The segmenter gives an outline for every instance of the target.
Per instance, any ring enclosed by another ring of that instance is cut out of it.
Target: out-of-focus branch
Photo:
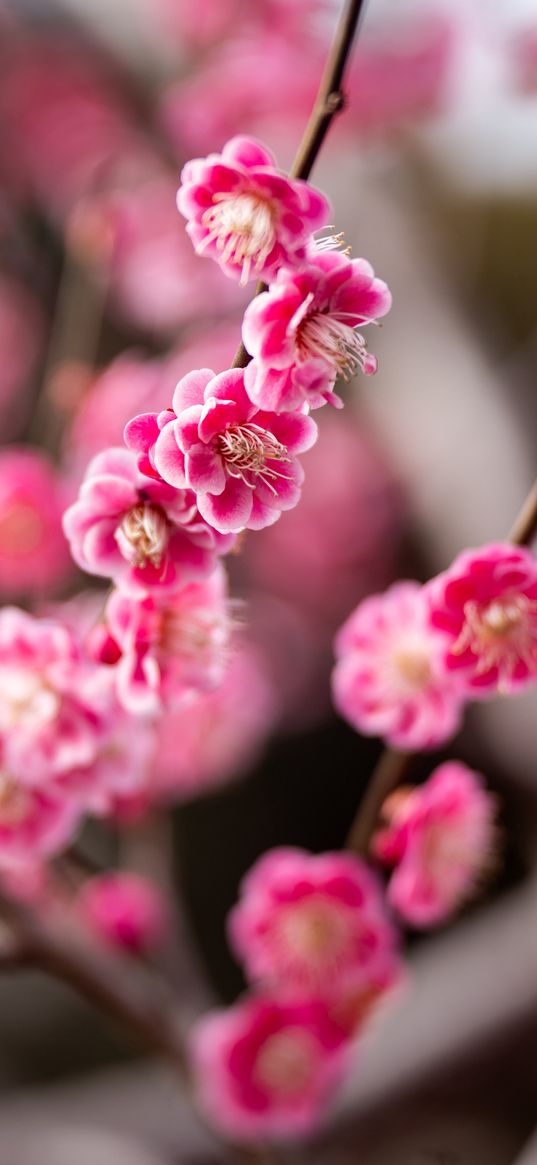
[[[383,803],[386,797],[399,783],[412,762],[413,754],[403,754],[386,748],[382,753],[368,783],[347,837],[346,848],[361,855],[367,854],[372,833],[374,829]],[[526,498],[506,540],[520,547],[530,544],[537,531],[537,479]]]
[[[308,179],[335,116],[344,109],[346,100],[342,87],[346,68],[362,11],[365,5],[365,0],[347,0],[343,7],[312,112],[289,173],[291,178]],[[242,368],[247,366],[251,359],[242,342],[235,355],[232,367]],[[266,285],[261,281],[256,287],[255,296],[266,290]]]

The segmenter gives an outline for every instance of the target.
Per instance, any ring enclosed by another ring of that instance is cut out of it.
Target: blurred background
[[[329,692],[333,633],[360,599],[398,577],[428,578],[464,546],[505,537],[535,473],[537,329],[537,0],[370,0],[348,78],[349,106],[334,128],[313,175],[336,207],[336,223],[357,256],[365,255],[393,290],[394,308],[370,344],[380,359],[378,376],[346,386],[346,411],[322,410],[320,443],[307,455],[303,501],[274,527],[247,539],[230,563],[233,593],[240,600],[240,649],[224,687],[188,714],[168,716],[148,749],[158,811],[142,820],[138,806],[125,804],[122,834],[91,825],[82,840],[96,861],[123,862],[183,888],[174,973],[193,1015],[214,998],[233,1000],[242,983],[227,950],[224,923],[243,873],[262,850],[285,842],[320,851],[340,846],[379,750],[334,719]],[[178,377],[195,367],[226,368],[233,358],[250,289],[239,289],[209,262],[195,257],[174,203],[183,162],[216,149],[237,131],[257,135],[289,166],[309,113],[340,4],[329,0],[0,0],[0,598],[60,615],[79,629],[91,625],[103,596],[73,569],[61,530],[61,512],[75,495],[89,458],[106,445],[120,443],[125,422],[137,412],[166,407]],[[332,1136],[304,1150],[303,1161],[367,1161],[368,1165],[532,1165],[531,1134],[537,1119],[537,782],[534,759],[535,692],[472,709],[451,752],[483,772],[501,799],[504,834],[501,868],[484,898],[442,934],[410,941],[413,981],[403,1003],[380,1027],[346,1091]],[[0,983],[0,1165],[123,1165],[166,1165],[219,1159],[210,1137],[194,1124],[164,1072],[129,1053],[125,1039],[63,989],[26,974]],[[416,780],[431,771],[436,755],[415,763]]]

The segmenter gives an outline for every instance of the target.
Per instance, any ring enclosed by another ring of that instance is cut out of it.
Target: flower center
[[[6,731],[20,727],[34,730],[52,722],[58,714],[61,702],[61,696],[49,686],[42,675],[29,669],[6,666],[0,669],[0,684],[2,691],[2,699],[0,703],[0,729]]]
[[[228,642],[230,623],[224,612],[217,612],[202,608],[181,610],[173,608],[162,613],[158,636],[160,652],[164,656],[176,661],[179,656],[183,661],[191,661],[198,666],[202,666],[204,659],[208,666],[212,658],[224,652]]]
[[[0,826],[14,826],[18,824],[25,818],[28,809],[29,795],[27,791],[19,785],[6,773],[0,771]]]
[[[302,1092],[307,1086],[312,1077],[315,1049],[312,1039],[300,1028],[296,1027],[269,1036],[260,1050],[255,1063],[255,1078],[260,1085],[271,1093],[287,1097]]]
[[[281,936],[292,955],[297,955],[307,963],[313,972],[328,963],[334,963],[344,955],[349,942],[349,929],[348,922],[342,910],[327,902],[313,899],[290,907],[283,913],[279,923]]]
[[[276,439],[272,433],[252,423],[239,426],[233,426],[218,435],[217,440],[217,450],[225,461],[227,470],[230,476],[240,478],[251,488],[255,488],[258,479],[262,480],[275,495],[277,491],[272,483],[279,478],[287,478],[286,474],[278,470],[273,462],[290,462],[287,448]]]
[[[232,192],[223,192],[213,196],[213,205],[204,212],[201,221],[210,233],[197,248],[199,253],[214,240],[225,261],[234,263],[242,268],[241,285],[247,284],[251,274],[262,269],[276,242],[276,208],[272,202],[260,193],[246,192],[239,194]]]
[[[469,649],[478,657],[477,675],[496,667],[504,679],[509,679],[520,661],[529,668],[537,666],[537,601],[517,594],[492,600],[486,607],[471,600],[464,605],[464,624],[458,639],[451,650],[455,654],[460,654]]]
[[[114,536],[123,557],[135,568],[144,568],[148,562],[157,569],[161,566],[162,560],[167,546],[169,535],[168,522],[162,509],[158,505],[142,502],[133,507],[124,517]]]
[[[425,649],[417,647],[407,647],[399,650],[394,656],[394,664],[399,675],[411,689],[419,691],[425,688],[431,679],[431,668],[429,656]]]
[[[301,360],[309,358],[320,359],[334,368],[335,373],[348,382],[360,368],[366,375],[373,374],[378,366],[375,357],[368,353],[364,337],[349,323],[326,312],[314,312],[305,316],[297,331],[297,344]]]

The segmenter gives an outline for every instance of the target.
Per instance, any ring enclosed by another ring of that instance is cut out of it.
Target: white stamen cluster
[[[203,213],[202,222],[210,233],[197,247],[198,254],[202,252],[214,240],[224,262],[233,262],[242,268],[240,283],[245,286],[251,276],[262,269],[276,242],[276,208],[266,197],[250,192],[239,193],[224,192],[214,195],[212,206]]]
[[[127,513],[115,533],[115,539],[124,558],[135,568],[144,568],[148,562],[158,570],[161,565],[169,536],[169,528],[165,514],[159,506],[141,501]]]
[[[367,350],[366,342],[362,334],[341,318],[326,312],[314,312],[305,316],[297,331],[297,345],[302,359],[309,358],[319,359],[332,366],[336,374],[346,381],[350,380],[360,368],[366,374],[376,371],[376,360]]]
[[[255,488],[259,478],[276,494],[273,483],[277,478],[288,478],[286,474],[279,472],[271,462],[290,462],[287,447],[277,440],[272,433],[252,423],[247,423],[241,426],[232,426],[219,435],[217,441],[219,454],[223,457],[229,475],[240,479],[251,488]]]
[[[532,668],[537,664],[537,601],[529,599],[525,595],[517,594],[495,599],[485,606],[474,601],[467,602],[464,606],[465,622],[458,639],[452,649],[453,654],[461,654],[469,648],[478,659],[477,676],[497,667],[501,675],[509,681],[519,661]]]

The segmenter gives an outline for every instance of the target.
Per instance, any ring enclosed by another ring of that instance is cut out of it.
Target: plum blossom
[[[447,636],[444,663],[447,675],[457,677],[469,697],[486,697],[496,692],[509,693],[523,688],[537,678],[537,562],[530,550],[504,543],[494,543],[475,550],[468,550],[459,555],[448,570],[439,575],[428,584],[431,625]]]
[[[191,1048],[197,1094],[201,1106],[218,1127],[239,1140],[257,1136],[279,1137],[302,1134],[314,1128],[325,1114],[328,1105],[343,1075],[346,1063],[344,1043],[340,1027],[332,1021],[326,1008],[320,1001],[287,1002],[268,997],[252,997],[241,1001],[229,1009],[211,1013],[198,1022],[192,1033]]]
[[[210,573],[214,566],[216,552],[228,550],[231,543],[219,537],[200,516],[193,491],[184,489],[178,490],[163,482],[147,477],[138,470],[134,454],[123,448],[111,448],[96,456],[89,465],[78,499],[64,514],[64,528],[74,559],[83,570],[112,579],[126,591],[137,594],[150,592],[154,587],[162,592],[180,588],[186,582]]]
[[[495,800],[485,789],[482,776],[458,761],[450,761],[438,767],[422,786],[399,790],[387,799],[382,814],[387,824],[373,840],[376,857],[395,868],[388,885],[388,900],[401,918],[415,927],[424,928],[441,924],[474,893],[493,858],[495,846]]]
[[[376,371],[376,359],[368,353],[363,336],[357,329],[385,315],[391,306],[391,295],[386,284],[375,276],[372,267],[365,259],[352,260],[345,254],[332,250],[316,252],[312,248],[307,266],[296,272],[281,267],[267,291],[254,298],[247,308],[243,323],[243,341],[248,351],[254,358],[245,372],[245,386],[252,400],[262,409],[293,411],[306,403],[314,409],[328,402],[341,408],[342,401],[333,391],[336,378],[350,379],[359,368],[368,375]]]
[[[273,155],[254,139],[239,135],[227,142],[221,153],[188,162],[183,169],[177,200],[178,209],[187,220],[187,230],[198,254],[210,256],[220,263],[225,273],[243,284],[254,278],[267,280],[281,265],[294,266],[306,259],[306,245],[312,233],[327,223],[330,212],[329,203],[320,192],[302,180],[288,178],[276,169]]]
[[[363,861],[349,854],[330,853],[314,856],[299,849],[278,848],[262,856],[243,880],[240,899],[229,918],[229,932],[232,946],[251,979],[267,983],[281,992],[294,996],[338,994],[346,984],[361,981],[363,990],[387,962],[392,962],[396,946],[395,931],[384,910],[380,887]]]
[[[25,785],[49,789],[54,781],[63,780],[80,768],[86,768],[94,762],[104,734],[106,697],[94,673],[81,660],[73,637],[67,629],[54,620],[39,620],[16,608],[6,607],[0,613],[0,733],[7,772],[13,772]]]
[[[392,746],[410,751],[432,748],[451,737],[459,726],[463,697],[456,682],[447,676],[443,662],[448,642],[445,633],[431,626],[427,590],[414,581],[394,583],[385,593],[366,598],[354,611],[340,630],[335,642],[336,662],[332,684],[334,703],[339,713],[361,733],[381,736]]]
[[[62,531],[61,517],[67,500],[65,488],[53,465],[44,453],[37,449],[9,447],[0,452],[0,590],[5,594],[25,593],[29,595],[42,594],[61,584],[65,579],[71,567],[67,544]]]
[[[129,448],[138,452],[140,468],[148,474],[155,470],[170,487],[195,491],[199,513],[215,530],[223,534],[247,529],[260,529],[275,522],[282,512],[297,505],[304,474],[295,454],[307,451],[316,440],[317,430],[314,420],[302,414],[280,416],[258,410],[245,393],[243,369],[234,369],[215,375],[210,369],[199,369],[182,378],[175,389],[172,409],[160,414],[146,414],[135,418],[126,426],[125,439]]]
[[[114,590],[107,603],[105,615],[111,639],[108,649],[113,659],[113,644],[117,645],[119,656],[115,673],[117,694],[123,706],[132,714],[153,714],[187,701],[193,692],[217,686],[224,672],[232,622],[228,611],[227,582],[223,568],[219,567],[204,581],[189,584],[171,596],[133,596]]]
[[[143,876],[126,871],[117,871],[96,876],[85,882],[76,900],[76,912],[81,921],[88,925],[95,935],[106,942],[134,954],[149,952],[159,946],[165,936],[168,913],[163,897],[156,886]]]
[[[63,849],[73,839],[79,823],[80,809],[75,799],[63,797],[48,789],[30,788],[11,772],[6,764],[6,758],[3,754],[0,760],[0,870],[3,874],[32,869]]]

